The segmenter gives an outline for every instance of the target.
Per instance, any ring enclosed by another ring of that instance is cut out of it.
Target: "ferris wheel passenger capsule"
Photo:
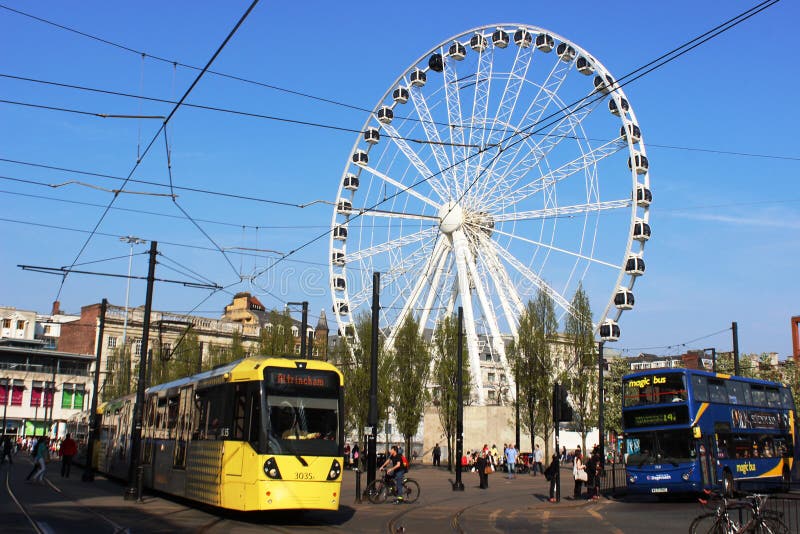
[[[634,152],[633,156],[628,158],[628,166],[630,170],[635,170],[637,174],[646,174],[649,169],[649,162],[646,156],[638,152]]]
[[[411,85],[417,87],[421,87],[425,85],[426,81],[426,76],[425,72],[419,69],[415,69],[410,76]]]
[[[344,276],[340,275],[334,275],[332,278],[331,283],[335,290],[340,291],[344,291],[346,288],[346,281]]]
[[[337,203],[337,213],[344,215],[348,215],[352,213],[352,205],[351,201],[341,197]]]
[[[537,49],[543,52],[548,53],[553,49],[554,45],[554,41],[553,37],[546,33],[542,33],[537,35],[535,42],[535,45]]]
[[[474,51],[478,52],[482,52],[488,47],[488,42],[486,38],[483,34],[477,33],[471,37],[470,42],[470,46]]]
[[[393,109],[387,106],[383,106],[378,110],[377,115],[378,121],[385,124],[390,124],[393,119]]]
[[[364,139],[367,143],[372,144],[377,144],[380,140],[380,131],[376,128],[368,128],[364,133]]]
[[[599,75],[595,77],[593,82],[595,87],[595,90],[600,92],[605,95],[610,93],[614,84],[614,80],[609,74],[604,77]]]
[[[652,201],[652,195],[651,190],[646,187],[642,184],[638,184],[636,188],[636,202],[638,206],[642,207],[646,207],[650,205]]]
[[[492,41],[495,47],[500,48],[506,48],[510,41],[509,36],[505,31],[501,29],[497,29],[492,35]]]
[[[582,74],[587,75],[591,75],[595,71],[594,67],[588,59],[583,56],[579,56],[576,62],[576,67],[578,71]]]
[[[618,325],[614,320],[608,319],[600,325],[599,332],[600,338],[604,341],[617,341],[620,336],[620,329]]]
[[[355,174],[348,173],[343,180],[343,187],[348,190],[353,191],[358,190],[359,184],[359,179]]]
[[[522,48],[527,48],[531,46],[532,42],[532,37],[530,33],[524,28],[520,28],[515,32],[514,37],[514,41],[516,45]]]
[[[641,132],[639,127],[632,123],[624,125],[620,127],[620,136],[624,139],[630,139],[634,143],[638,143],[641,139]]]
[[[346,225],[338,225],[334,227],[333,233],[333,237],[335,240],[344,241],[347,239],[348,234],[348,230]]]
[[[334,250],[331,255],[331,263],[335,266],[345,266],[345,252],[342,250]]]
[[[334,312],[339,315],[345,315],[349,313],[349,306],[347,302],[342,300],[337,300],[333,308]]]
[[[444,60],[441,54],[436,53],[431,55],[429,59],[428,64],[430,69],[436,72],[442,72],[444,68]]]
[[[634,224],[633,233],[633,239],[642,242],[649,240],[651,236],[651,230],[649,224],[640,219],[637,219]]]
[[[466,54],[466,49],[460,42],[456,41],[449,47],[448,55],[454,59],[460,61],[464,59]]]
[[[401,86],[393,91],[393,100],[398,103],[404,104],[408,101],[409,97],[409,93],[406,87]]]
[[[627,257],[625,268],[626,273],[632,276],[640,276],[644,274],[645,270],[645,263],[640,255],[633,254]]]
[[[575,49],[566,43],[562,42],[558,46],[556,50],[557,54],[561,60],[565,62],[569,62],[575,59],[576,53]]]
[[[352,158],[352,162],[358,165],[368,165],[368,155],[366,151],[359,149],[354,152]]]
[[[633,309],[634,303],[634,297],[633,293],[629,289],[624,287],[620,287],[615,295],[614,299],[614,303],[617,308],[621,310],[629,310]]]
[[[613,115],[617,116],[621,116],[620,109],[621,106],[622,113],[628,114],[630,107],[628,101],[624,98],[620,97],[620,106],[618,107],[616,100],[612,98],[608,103],[609,109]]]

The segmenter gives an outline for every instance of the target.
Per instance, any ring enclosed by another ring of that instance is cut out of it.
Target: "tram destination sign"
[[[684,405],[680,406],[655,408],[654,409],[632,410],[624,412],[624,422],[626,429],[655,426],[689,424],[689,418],[688,407]]]
[[[283,393],[310,394],[314,396],[338,396],[339,384],[338,375],[331,371],[312,370],[306,369],[274,368],[266,368],[265,374],[268,390],[272,393]]]

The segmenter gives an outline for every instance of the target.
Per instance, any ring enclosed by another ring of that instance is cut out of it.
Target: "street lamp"
[[[122,344],[123,348],[126,347],[127,328],[130,280],[132,261],[132,254],[134,245],[147,243],[147,241],[133,236],[119,237],[120,242],[128,243],[130,247],[129,257],[128,274],[126,288],[125,311],[123,330],[123,339]]]

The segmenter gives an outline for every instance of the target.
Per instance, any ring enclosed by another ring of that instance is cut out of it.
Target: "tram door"
[[[173,467],[179,469],[185,469],[186,465],[186,453],[190,432],[190,425],[192,418],[191,410],[193,405],[193,386],[182,387],[180,391],[179,412],[173,462]]]

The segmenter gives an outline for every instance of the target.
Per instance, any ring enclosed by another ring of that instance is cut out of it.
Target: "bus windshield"
[[[660,373],[646,376],[627,378],[624,383],[624,407],[687,401],[688,395],[683,373]]]
[[[646,465],[669,463],[677,467],[679,463],[694,462],[695,454],[689,429],[674,430],[651,432],[640,432],[626,436],[627,458],[627,464],[639,467]]]

